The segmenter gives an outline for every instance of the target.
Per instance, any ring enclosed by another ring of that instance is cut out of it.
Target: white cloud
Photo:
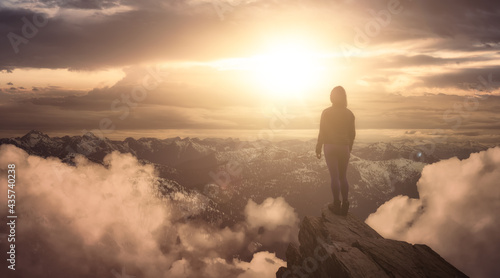
[[[397,196],[380,207],[377,212],[369,216],[366,222],[385,237],[416,243],[423,243],[428,245],[458,268],[473,277],[500,277],[500,270],[498,252],[500,245],[500,186],[500,146],[478,153],[471,154],[468,159],[461,160],[453,158],[429,165],[423,169],[421,178],[417,184],[420,196],[418,200],[401,196]]]
[[[267,198],[262,204],[258,204],[251,200],[249,200],[245,209],[245,214],[247,221],[247,223],[251,230],[260,234],[260,242],[267,243],[276,241],[279,242],[298,242],[298,227],[299,219],[293,208],[281,196],[275,199],[271,198]]]
[[[275,277],[276,273],[274,269],[278,269],[279,267],[286,266],[286,262],[278,258],[274,254],[264,251],[254,254],[253,258],[250,263],[244,262],[237,263],[240,267],[246,270],[246,271],[238,276],[238,278],[252,278],[271,277]]]
[[[273,254],[265,251],[254,253],[252,261],[246,262],[237,258],[242,254],[248,257],[258,249],[248,250],[251,243],[259,242],[259,246],[268,247],[290,237],[290,230],[298,230],[292,209],[283,199],[268,199],[263,204],[249,203],[249,207],[256,209],[266,215],[274,215],[274,218],[266,218],[260,224],[253,215],[251,220],[221,229],[201,221],[177,222],[179,218],[172,202],[157,195],[158,178],[152,165],[142,165],[132,155],[115,152],[105,157],[105,165],[94,164],[83,157],[76,157],[76,166],[70,166],[55,158],[43,158],[29,155],[24,151],[12,145],[0,145],[0,191],[7,192],[7,165],[14,162],[16,166],[16,211],[19,221],[16,227],[17,273],[23,277],[111,277],[115,272],[142,278],[155,277],[235,277],[241,274],[245,277],[275,277],[276,270],[285,263]],[[269,235],[264,242],[260,242],[260,237],[248,223],[266,225]],[[2,198],[0,205],[6,207],[6,198]],[[6,244],[5,236],[1,238],[1,246]],[[6,212],[1,212],[4,219]],[[286,224],[287,229],[281,229]]]

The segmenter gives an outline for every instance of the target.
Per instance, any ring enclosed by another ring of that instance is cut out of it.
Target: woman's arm
[[[316,154],[318,158],[321,158],[321,151],[324,141],[324,110],[323,113],[321,115],[320,122],[320,126],[319,131],[318,138],[316,146]]]
[[[355,126],[355,117],[353,114],[352,119],[352,120],[349,131],[349,135],[350,143],[349,150],[352,151],[354,140],[356,135]]]

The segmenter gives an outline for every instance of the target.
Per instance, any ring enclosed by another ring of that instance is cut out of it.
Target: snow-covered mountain
[[[248,199],[261,202],[268,197],[277,197],[282,196],[296,209],[300,216],[317,214],[325,203],[332,201],[328,172],[324,159],[318,160],[314,153],[315,141],[290,140],[277,142],[259,141],[248,142],[230,138],[225,139],[215,138],[200,139],[175,137],[166,139],[148,138],[127,138],[121,142],[98,137],[90,133],[83,136],[50,137],[39,131],[33,130],[22,137],[0,139],[0,144],[14,144],[31,154],[44,157],[55,156],[70,164],[75,156],[80,154],[97,163],[102,163],[104,156],[113,151],[132,154],[144,163],[152,163],[159,173],[162,194],[174,200],[178,199],[179,204],[177,208],[184,217],[199,217],[222,224],[235,222],[243,217],[242,212]],[[421,170],[427,164],[455,156],[462,159],[468,157],[470,153],[481,151],[490,147],[476,142],[422,144],[406,140],[389,142],[381,142],[369,144],[355,144],[351,157],[348,173],[352,213],[363,219],[386,201],[399,194],[417,197],[416,183],[420,177]]]

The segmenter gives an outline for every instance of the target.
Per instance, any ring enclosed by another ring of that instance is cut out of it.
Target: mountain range
[[[114,151],[133,154],[143,163],[154,164],[161,182],[161,193],[174,199],[175,193],[180,192],[190,197],[179,202],[180,209],[186,218],[200,218],[225,226],[242,219],[242,211],[249,198],[261,203],[267,197],[284,197],[288,203],[294,207],[300,216],[315,215],[325,203],[331,202],[332,198],[329,186],[329,174],[323,159],[319,160],[314,155],[315,140],[289,140],[274,142],[262,140],[254,141],[244,141],[234,138],[208,138],[204,139],[175,137],[166,139],[146,138],[135,139],[130,137],[122,141],[98,137],[91,133],[80,136],[51,137],[34,129],[21,137],[0,139],[0,144],[12,144],[34,155],[45,157],[54,156],[71,165],[77,155],[82,155],[94,162],[102,164],[105,156]],[[356,143],[352,152],[348,174],[350,185],[351,212],[359,218],[364,219],[382,204],[393,197],[400,194],[415,198],[419,197],[416,184],[425,165],[451,157],[466,158],[472,153],[484,150],[492,146],[470,141],[457,143],[443,142],[416,142],[409,140],[396,140],[391,142]]]

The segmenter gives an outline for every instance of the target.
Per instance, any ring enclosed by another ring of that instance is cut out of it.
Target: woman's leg
[[[347,174],[347,168],[350,157],[349,146],[347,146],[341,145],[339,149],[338,158],[338,169],[339,173],[340,191],[342,195],[342,199],[344,202],[348,200],[349,184],[348,185]]]
[[[326,162],[327,166],[329,170],[331,181],[331,188],[333,195],[334,202],[336,201],[340,201],[339,194],[340,189],[339,172],[339,165],[338,160],[335,149],[335,145],[329,144],[324,144],[324,155]]]

